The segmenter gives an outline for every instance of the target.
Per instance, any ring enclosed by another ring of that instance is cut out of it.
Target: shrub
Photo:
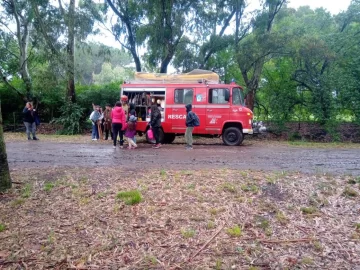
[[[61,110],[62,112],[61,116],[60,117],[53,120],[53,123],[63,125],[63,129],[59,133],[65,135],[70,135],[79,134],[81,131],[81,123],[83,119],[83,115],[84,109],[82,108],[77,104],[70,101],[65,103]]]
[[[227,229],[226,232],[228,234],[231,236],[236,237],[240,237],[242,235],[242,231],[240,227],[237,225],[236,225],[232,227]]]

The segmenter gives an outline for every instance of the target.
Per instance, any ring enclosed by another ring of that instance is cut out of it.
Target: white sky
[[[287,7],[296,8],[303,6],[310,6],[311,9],[321,8],[321,7],[333,14],[336,14],[347,9],[350,4],[351,0],[290,0]],[[89,37],[88,40],[102,43],[109,46],[120,48],[120,45],[111,34],[106,30],[102,30],[98,36]],[[249,8],[248,6],[248,11],[256,9],[260,7],[260,0],[248,0]]]

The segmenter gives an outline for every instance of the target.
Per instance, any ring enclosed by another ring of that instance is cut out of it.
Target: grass
[[[346,187],[343,193],[344,196],[349,197],[358,197],[358,195],[359,195],[357,191],[352,188],[348,187]]]
[[[221,190],[226,191],[224,192],[236,193],[236,188],[233,184],[229,183],[223,183],[221,186]]]
[[[275,216],[277,221],[278,221],[280,224],[285,225],[289,222],[289,220],[286,216],[282,211],[277,211],[276,216]]]
[[[131,191],[127,191],[119,192],[116,197],[121,200],[126,204],[128,205],[132,205],[140,203],[142,201],[142,197],[140,192],[137,190],[129,190]]]
[[[301,210],[303,214],[309,215],[314,214],[318,211],[317,208],[313,207],[303,207],[299,209]]]
[[[181,233],[184,238],[191,238],[195,236],[196,232],[195,230],[191,229],[183,229],[182,228]]]
[[[23,188],[21,192],[21,197],[24,198],[29,198],[31,196],[32,190],[32,185],[28,183],[29,184],[26,184]]]
[[[226,232],[229,235],[233,237],[240,237],[242,235],[242,231],[240,227],[237,225],[236,225],[232,227],[227,229]]]
[[[246,185],[241,185],[241,189],[245,192],[248,192],[257,193],[259,190],[258,186],[253,184],[244,184]]]
[[[51,182],[48,182],[44,184],[44,191],[49,192],[55,187],[55,184]]]
[[[5,224],[0,223],[0,232],[1,232],[5,231],[7,227],[6,226]]]

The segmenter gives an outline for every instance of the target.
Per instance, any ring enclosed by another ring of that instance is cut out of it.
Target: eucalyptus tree
[[[35,23],[37,30],[40,32],[49,51],[63,67],[65,71],[65,76],[67,83],[67,92],[66,96],[73,102],[76,102],[75,83],[75,62],[74,58],[75,44],[75,40],[80,42],[86,38],[88,34],[92,33],[95,19],[101,20],[100,12],[102,7],[99,4],[97,9],[96,5],[90,1],[79,1],[79,5],[77,8],[76,5],[75,0],[70,0],[67,4],[64,0],[59,0],[56,2],[48,0],[31,0],[34,13],[36,18]]]
[[[133,58],[135,65],[136,71],[140,72],[142,69],[138,48],[143,44],[139,41],[138,34],[139,27],[143,24],[144,18],[144,11],[143,6],[146,0],[133,1],[135,0],[106,0],[105,12],[110,7],[117,17],[116,19],[116,23],[112,25],[112,29],[111,30],[116,40],[120,43],[122,47],[128,50],[131,54]]]
[[[275,20],[279,13],[286,3],[286,0],[265,0],[263,3],[263,10],[259,11],[256,17],[252,19],[249,26],[244,28],[239,17],[236,18],[235,41],[234,47],[238,64],[247,89],[246,102],[247,107],[253,110],[255,102],[255,96],[258,89],[264,64],[270,59],[271,55],[280,51],[278,40],[272,36],[272,30]],[[242,15],[242,6],[237,4],[237,16]],[[240,31],[242,26],[246,31]]]
[[[0,71],[0,75],[2,79],[8,86],[19,94],[24,100],[32,100],[32,82],[29,70],[29,62],[32,57],[32,52],[31,37],[33,30],[33,14],[30,7],[29,1],[23,0],[2,0],[2,7],[3,11],[0,16],[0,36],[3,41],[0,48],[1,56]],[[9,78],[17,75],[18,73],[23,81],[25,91],[15,86],[10,82]],[[17,62],[16,66],[13,62]]]

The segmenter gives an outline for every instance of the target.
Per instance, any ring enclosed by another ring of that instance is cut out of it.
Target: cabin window
[[[185,88],[183,89],[175,89],[174,94],[174,103],[177,104],[192,104],[193,102],[193,89],[189,89]]]
[[[225,88],[212,88],[214,89],[209,89],[209,103],[216,104],[225,104],[229,103],[229,98],[228,100],[229,94],[229,89]]]
[[[240,88],[233,88],[232,93],[232,104],[237,105],[244,105],[244,100],[243,93]]]

